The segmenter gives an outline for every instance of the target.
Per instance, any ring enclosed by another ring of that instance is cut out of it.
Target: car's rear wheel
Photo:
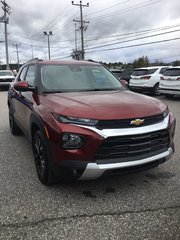
[[[153,95],[158,96],[160,95],[159,88],[159,83],[158,83],[154,86],[153,91]]]
[[[36,168],[38,177],[41,182],[46,185],[49,185],[55,182],[55,178],[52,176],[52,172],[51,167],[49,163],[49,152],[47,144],[44,135],[40,132],[42,131],[38,131],[34,134],[33,138],[32,145]]]
[[[22,134],[22,132],[18,126],[17,125],[14,119],[14,117],[11,110],[9,110],[9,122],[10,130],[13,135],[18,135]]]

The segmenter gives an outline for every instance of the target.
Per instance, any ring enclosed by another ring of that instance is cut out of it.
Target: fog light
[[[80,148],[84,145],[85,141],[83,137],[77,134],[71,133],[64,133],[62,137],[62,147],[66,149],[76,149]]]

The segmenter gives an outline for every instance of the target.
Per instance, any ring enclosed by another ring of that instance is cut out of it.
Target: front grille
[[[139,126],[131,125],[130,123],[135,119],[129,119],[111,120],[99,120],[96,127],[99,129],[107,129],[124,128],[129,128],[140,127],[155,124],[161,122],[163,119],[163,115],[161,114],[157,115],[148,117],[143,117],[140,119],[144,119],[144,123]]]
[[[161,130],[159,131],[136,135],[110,137],[104,140],[104,141],[100,147],[95,154],[94,157],[95,160],[117,159],[118,161],[122,159],[122,161],[131,161],[135,159],[140,159],[152,156],[155,154],[158,154],[167,150],[169,145],[170,140],[169,138],[169,134],[167,130]]]

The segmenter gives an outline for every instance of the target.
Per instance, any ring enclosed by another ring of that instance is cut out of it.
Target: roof
[[[180,66],[176,66],[172,67],[172,69],[179,69],[180,67]]]

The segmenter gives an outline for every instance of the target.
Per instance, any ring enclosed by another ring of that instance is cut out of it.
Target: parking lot
[[[4,240],[9,239],[13,239],[17,240],[24,239],[97,239],[149,239],[155,240],[158,239],[176,240],[180,239],[180,136],[180,98],[168,100],[162,96],[157,97],[167,104],[176,117],[177,121],[175,140],[176,152],[171,160],[157,168],[143,172],[121,176],[117,176],[86,182],[63,183],[48,187],[41,184],[37,177],[30,143],[26,139],[24,136],[13,137],[9,130],[7,99],[7,91],[0,91],[0,239]]]

